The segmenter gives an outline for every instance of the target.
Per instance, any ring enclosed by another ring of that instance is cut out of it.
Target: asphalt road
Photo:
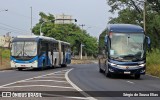
[[[23,71],[9,70],[0,71],[0,92],[7,91],[32,91],[37,91],[44,92],[45,96],[50,96],[50,97],[42,98],[33,98],[31,99],[36,100],[53,100],[53,96],[55,100],[84,100],[88,99],[93,100],[91,99],[98,100],[129,100],[127,99],[136,100],[160,100],[160,83],[160,79],[152,76],[146,75],[143,76],[139,79],[138,80],[131,76],[115,76],[111,78],[107,78],[104,74],[100,73],[99,73],[97,64],[81,64],[77,65],[71,65],[65,68],[61,68],[49,69],[41,71],[35,70],[27,70]],[[21,100],[22,98],[1,98],[0,99],[9,100],[15,99],[17,100]],[[151,97],[147,95],[151,93],[155,93],[151,95],[156,97]],[[27,100],[32,98],[30,98],[24,98],[22,99],[27,99]],[[138,96],[136,97],[131,97],[133,96],[131,95]],[[147,96],[149,97],[143,97],[145,96],[143,95]],[[157,97],[157,93],[158,95],[159,97]],[[52,92],[55,91],[54,93]],[[0,96],[2,95],[1,93]],[[139,96],[136,95],[138,94]]]
[[[78,65],[74,66],[74,69],[69,73],[69,77],[72,82],[74,83],[80,88],[91,96],[99,100],[129,100],[127,99],[136,100],[160,100],[160,79],[158,78],[147,75],[141,75],[143,76],[139,79],[134,79],[134,77],[130,76],[114,76],[111,78],[109,78],[105,77],[105,75],[101,73],[99,73],[97,64],[92,64],[88,65]],[[150,97],[151,96],[150,93],[153,93],[158,94],[159,92],[159,96],[158,98],[156,94],[155,97]],[[137,96],[138,97],[127,97],[130,96],[127,94],[131,93],[131,95],[134,94],[133,96]],[[148,97],[144,97],[144,96],[148,96]],[[138,94],[138,95],[139,96],[135,95]],[[146,95],[143,95],[144,94]],[[149,96],[148,95],[149,93]]]

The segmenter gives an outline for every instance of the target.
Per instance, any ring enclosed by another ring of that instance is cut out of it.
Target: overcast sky
[[[30,8],[32,5],[33,22],[33,26],[37,23],[40,17],[39,16],[39,12],[50,13],[54,15],[59,14],[63,14],[63,13],[67,15],[72,15],[72,17],[78,20],[77,25],[84,24],[85,24],[84,30],[85,28],[89,34],[90,32],[90,35],[98,37],[101,31],[102,32],[103,31],[107,24],[109,17],[111,17],[115,16],[108,12],[108,11],[110,8],[107,4],[106,0],[1,0],[0,7],[0,35],[2,35],[8,32],[11,32],[12,35],[26,34],[30,34],[31,20],[31,8]],[[8,9],[8,11],[3,11],[4,9]]]

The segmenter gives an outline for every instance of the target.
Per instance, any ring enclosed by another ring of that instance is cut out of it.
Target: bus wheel
[[[44,70],[45,66],[46,68],[45,62],[44,60],[42,64],[41,70]]]
[[[99,72],[102,73],[104,72],[99,66]]]
[[[67,67],[67,64],[62,64],[61,67]]]
[[[19,71],[22,71],[24,69],[22,68],[18,68]]]
[[[111,77],[111,73],[109,73],[109,71],[105,69],[105,76],[107,77]]]
[[[136,74],[134,75],[135,79],[139,79],[140,78],[140,74]]]

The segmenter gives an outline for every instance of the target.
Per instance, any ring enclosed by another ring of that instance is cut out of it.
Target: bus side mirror
[[[151,50],[151,41],[149,36],[146,36],[146,40],[148,41],[146,41],[148,46],[148,49]]]
[[[106,34],[105,38],[104,43],[105,41],[105,46],[109,45],[108,44],[108,36]]]

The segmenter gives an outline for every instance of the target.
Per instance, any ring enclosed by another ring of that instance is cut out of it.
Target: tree
[[[48,21],[53,20],[55,19],[54,15],[50,14],[48,14],[48,15],[42,12],[39,13],[40,17],[39,23],[36,24],[33,29],[33,33],[37,35],[41,34],[40,33],[40,27],[43,21],[45,21],[47,22],[43,24],[42,29],[41,27],[43,34],[44,32],[44,36],[52,37],[58,40],[60,40],[68,42],[71,44],[71,49],[74,53],[78,54],[80,50],[80,47],[81,43],[84,45],[83,50],[85,52],[89,55],[96,55],[97,53],[98,44],[97,43],[97,39],[93,37],[88,34],[87,33],[86,31],[81,29],[80,27],[75,24],[71,23],[73,24],[55,24],[54,22],[50,22]]]

